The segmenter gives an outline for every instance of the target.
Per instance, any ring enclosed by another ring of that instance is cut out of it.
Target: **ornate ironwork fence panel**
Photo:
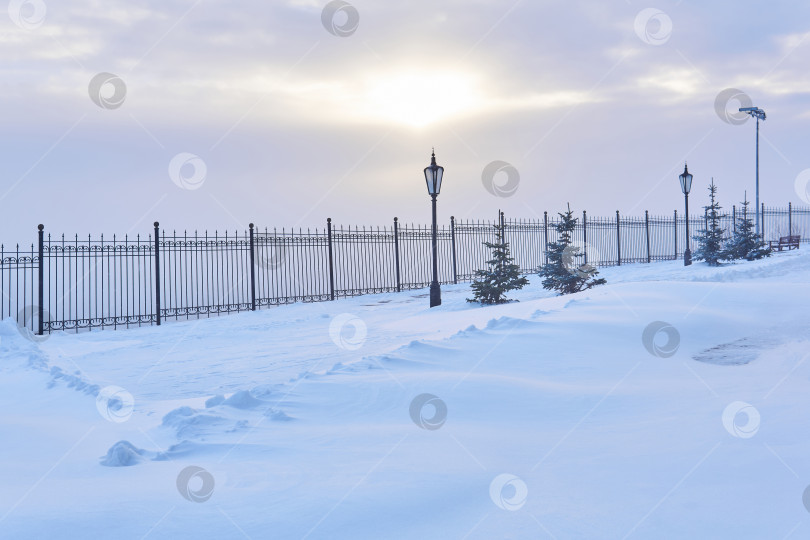
[[[678,214],[677,221],[677,229],[678,233],[677,242],[677,258],[683,258],[684,252],[686,248],[686,242],[689,241],[689,246],[692,252],[696,251],[697,245],[696,236],[706,227],[705,216],[701,215],[692,215],[689,219],[689,237],[687,240],[686,230],[686,221],[682,214]]]
[[[35,306],[39,304],[37,296],[39,288],[38,269],[40,265],[39,255],[32,244],[30,250],[22,250],[18,244],[14,250],[8,252],[0,245],[0,319],[10,318],[15,319],[22,328],[26,328],[29,332],[37,333],[39,328],[39,314]]]
[[[186,232],[181,236],[174,232],[169,236],[164,231],[159,235],[160,264],[161,315],[162,319],[184,320],[252,309],[249,280],[250,272],[250,242],[247,234],[227,233],[221,236],[217,233],[189,236]]]
[[[798,209],[789,204],[789,208],[788,223],[789,221],[788,231],[793,235],[801,235],[801,243],[810,243],[810,208],[802,208]],[[773,228],[779,230],[776,226]],[[773,239],[776,239],[775,234]]]
[[[675,214],[671,216],[649,216],[650,254],[650,261],[656,261],[675,260],[678,256],[676,252],[676,237],[678,233],[675,220]]]
[[[762,229],[767,237],[773,240],[778,240],[778,238],[794,235],[800,235],[803,243],[810,242],[808,235],[810,232],[810,209],[798,209],[789,205],[788,207],[776,208],[769,208],[761,214],[763,217]]]
[[[329,233],[325,230],[304,231],[284,230],[266,230],[255,235],[256,305],[261,306],[276,305],[297,302],[310,302],[331,300],[332,296],[330,290]]]
[[[538,220],[504,220],[505,239],[510,248],[510,254],[523,273],[529,273],[536,272],[544,263],[544,255],[545,251],[543,222]],[[484,255],[486,259],[490,259],[488,251]]]
[[[628,217],[620,216],[617,212],[617,221],[619,225],[621,240],[619,248],[620,250],[622,263],[635,263],[648,262],[647,246],[646,241],[646,222],[644,218]]]
[[[497,241],[497,232],[494,223],[477,221],[455,221],[454,228],[457,268],[456,272],[458,281],[473,281],[475,271],[486,267],[486,261],[491,259],[491,252],[483,243]]]
[[[371,293],[397,292],[396,268],[396,244],[393,230],[386,227],[369,228],[363,227],[345,227],[341,226],[332,228],[332,242],[334,258],[335,296],[342,297],[353,296]]]
[[[110,240],[101,236],[97,241],[91,238],[81,239],[76,235],[71,240],[63,236],[55,239],[48,235],[42,242],[43,304],[44,332],[101,327],[126,327],[148,325],[156,321],[154,298],[153,243],[150,235],[143,239],[139,234],[132,238],[126,235],[122,239],[114,235]]]
[[[586,231],[585,253],[588,264],[595,266],[613,266],[621,263],[624,259],[620,259],[622,247],[618,233],[616,218],[596,217],[587,216]],[[581,229],[581,222],[577,227]]]
[[[398,240],[400,252],[401,270],[401,289],[416,289],[428,287],[432,280],[432,227],[415,225],[400,225],[398,229]],[[452,252],[451,228],[444,226],[437,226],[438,279],[440,283],[453,283]]]

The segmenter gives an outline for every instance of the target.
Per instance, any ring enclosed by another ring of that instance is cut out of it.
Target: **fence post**
[[[255,279],[255,258],[254,235],[254,224],[250,222],[249,227],[250,255],[250,274],[251,296],[251,308],[254,312],[256,309]]]
[[[792,236],[792,202],[788,202],[788,211],[789,231],[789,236]]]
[[[677,260],[678,256],[677,241],[677,210],[675,210],[674,213],[674,260]]]
[[[44,323],[43,319],[44,315],[44,224],[38,224],[38,256],[39,260],[38,273],[38,322],[37,335],[43,335],[44,331]]]
[[[647,263],[651,263],[651,250],[650,237],[649,218],[649,214],[647,210],[645,210],[645,220],[646,236],[647,258]]]
[[[547,266],[549,262],[548,249],[548,215],[547,211],[544,211],[544,237],[545,243],[544,247],[545,259],[545,263]]]
[[[156,323],[159,327],[161,324],[161,306],[160,283],[160,266],[159,243],[159,222],[155,221],[154,224],[154,230],[155,274],[155,294],[156,316]]]
[[[456,250],[455,227],[455,223],[454,216],[451,216],[450,220],[451,222],[451,240],[452,260],[453,276],[453,280],[454,284],[458,284],[457,271],[457,257]]]
[[[764,241],[765,237],[765,206],[764,201],[761,205],[761,224],[762,238]]]
[[[330,300],[335,300],[334,277],[333,250],[332,229],[331,218],[327,218],[328,247],[329,267],[330,291]]]
[[[588,259],[587,246],[588,248],[587,239],[587,214],[585,210],[583,210],[583,244],[584,260],[584,264],[587,265],[588,263]]]
[[[504,216],[504,212],[499,210],[499,218],[498,216],[500,227],[500,239],[501,243],[506,244],[505,227]],[[503,263],[501,263],[501,268],[503,268]]]
[[[619,209],[616,212],[616,219],[617,241],[617,248],[618,262],[618,266],[621,266],[621,253],[620,230],[620,218]]]
[[[736,233],[736,205],[732,205],[732,218],[733,232]]]
[[[394,230],[393,228],[394,236],[395,258],[396,282],[396,288],[397,292],[401,292],[401,285],[400,262],[399,246],[398,237],[398,218],[394,216]]]

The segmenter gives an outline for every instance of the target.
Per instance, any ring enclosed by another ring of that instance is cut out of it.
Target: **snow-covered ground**
[[[54,335],[40,343],[24,338],[10,320],[0,325],[0,538],[437,538],[810,538],[810,361],[810,251],[802,250],[760,261],[715,268],[671,262],[603,269],[609,285],[559,298],[540,288],[539,279],[513,296],[521,302],[486,308],[467,303],[469,285],[443,287],[443,306],[428,310],[427,290],[368,296],[326,303],[289,305],[252,313],[131,330]]]

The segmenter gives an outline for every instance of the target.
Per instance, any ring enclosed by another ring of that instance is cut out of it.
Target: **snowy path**
[[[6,443],[0,451],[0,538],[70,537],[185,538],[797,538],[810,536],[810,516],[801,499],[810,479],[810,409],[807,396],[810,385],[810,252],[782,254],[769,260],[714,269],[698,265],[685,269],[677,262],[606,269],[607,286],[568,297],[551,297],[537,282],[515,295],[522,302],[483,309],[466,303],[468,285],[445,287],[442,306],[429,311],[424,291],[368,296],[329,303],[285,306],[259,312],[124,331],[54,336],[38,345],[23,339],[9,323],[0,324],[0,435]],[[113,384],[134,396],[134,411],[111,423],[99,413],[94,392]],[[195,504],[178,493],[178,474],[190,465],[205,469],[191,480],[191,492],[207,490],[202,478],[214,481],[210,499]],[[98,459],[120,440],[130,441],[143,455],[117,454],[141,461],[130,467],[104,467]],[[667,322],[679,332],[668,356],[665,332],[657,335],[658,357],[641,342],[644,329],[657,320]],[[410,410],[415,397],[431,393],[441,416],[431,425],[435,407],[428,403],[414,421]],[[56,375],[78,371],[77,377],[91,386],[78,391]],[[344,312],[355,316],[337,335],[333,323]],[[353,330],[359,323],[367,329],[365,340]]]

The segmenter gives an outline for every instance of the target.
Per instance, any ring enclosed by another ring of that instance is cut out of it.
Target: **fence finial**
[[[39,224],[38,226],[38,230],[40,231],[44,230],[44,226],[43,224]]]

